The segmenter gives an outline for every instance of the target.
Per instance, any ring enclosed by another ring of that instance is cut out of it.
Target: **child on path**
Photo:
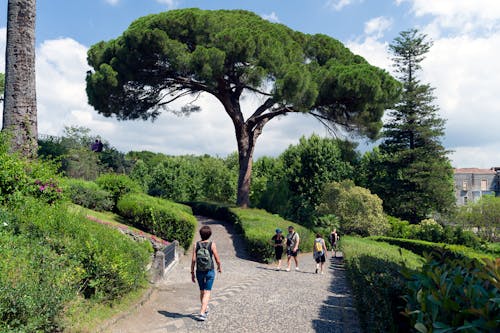
[[[276,270],[280,270],[281,269],[282,257],[284,250],[284,243],[285,239],[283,235],[282,234],[282,230],[278,228],[276,230],[276,234],[272,237],[271,241],[270,241],[274,248],[275,252],[275,257],[277,261],[277,265]]]
[[[291,267],[291,259],[293,256],[295,263],[296,268],[294,269],[299,270],[299,265],[297,256],[298,254],[298,250],[300,242],[300,238],[298,234],[294,231],[294,227],[289,225],[288,230],[288,234],[286,239],[287,249],[287,267],[286,271],[289,272]]]
[[[316,268],[315,272],[317,275],[319,268],[321,268],[321,274],[324,274],[324,269],[323,271],[325,260],[326,262],[326,256],[327,250],[325,242],[320,233],[316,233],[316,239],[314,240],[313,249],[313,257],[316,262]]]
[[[334,228],[329,236],[329,240],[332,250],[332,256],[335,257],[336,257],[336,252],[337,242],[339,238],[338,234],[336,230]]]
[[[213,283],[215,278],[215,274],[213,258],[217,264],[217,269],[219,273],[222,273],[220,259],[218,255],[216,245],[213,241],[209,241],[212,232],[209,226],[204,226],[198,231],[202,240],[197,242],[193,250],[191,268],[191,277],[193,284],[197,280],[199,285],[201,306],[200,313],[197,317],[198,320],[203,321],[207,320],[208,310],[208,305]],[[196,273],[195,270],[195,265],[196,267]]]

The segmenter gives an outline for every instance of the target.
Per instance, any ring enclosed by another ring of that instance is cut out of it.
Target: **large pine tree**
[[[383,199],[385,208],[390,214],[410,221],[414,223],[428,216],[433,212],[442,212],[451,206],[454,201],[453,192],[453,171],[445,149],[441,142],[444,132],[445,120],[439,117],[438,108],[434,103],[434,88],[427,84],[421,83],[417,75],[421,68],[421,63],[432,45],[425,35],[414,29],[401,32],[389,47],[398,77],[403,85],[403,89],[400,101],[389,114],[389,119],[384,126],[383,139],[380,149],[385,169],[384,178],[377,194]]]

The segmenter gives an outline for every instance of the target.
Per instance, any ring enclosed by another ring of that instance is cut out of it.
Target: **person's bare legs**
[[[299,269],[299,265],[297,256],[295,256],[293,257],[295,262],[296,268],[297,269]]]
[[[277,264],[277,268],[278,270],[282,268],[281,267],[282,259],[279,259]]]
[[[291,256],[287,256],[287,271],[290,271],[291,265]]]
[[[205,314],[207,310],[209,299],[210,299],[211,291],[207,290],[202,290],[201,292],[200,290],[200,295],[201,307],[200,314]]]

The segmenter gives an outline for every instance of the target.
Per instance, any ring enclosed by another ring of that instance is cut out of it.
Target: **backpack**
[[[196,256],[197,271],[207,271],[211,270],[213,265],[211,253],[210,249],[211,247],[212,242],[204,243],[199,242],[197,245]]]
[[[323,253],[323,246],[321,241],[319,240],[315,240],[314,249],[315,252],[318,253]]]

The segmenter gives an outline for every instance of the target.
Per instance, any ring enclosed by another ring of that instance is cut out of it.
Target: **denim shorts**
[[[211,269],[213,270],[205,271],[196,271],[196,276],[200,290],[205,290],[209,291],[213,289],[212,288],[215,278],[215,270]]]

